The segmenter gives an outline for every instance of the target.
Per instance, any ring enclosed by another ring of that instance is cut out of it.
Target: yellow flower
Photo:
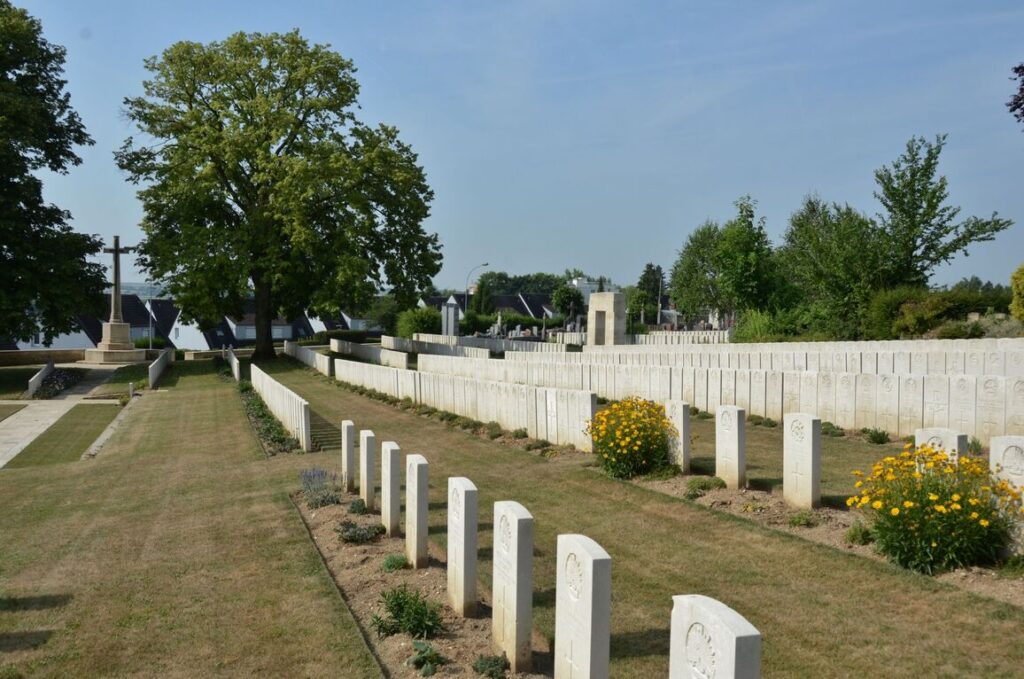
[[[894,507],[890,510],[890,514],[893,516],[898,516],[900,512],[899,508]]]
[[[857,498],[856,496],[852,496],[847,499],[846,503],[848,507],[851,506],[857,502]]]
[[[986,519],[981,519],[978,523],[983,527],[988,527],[990,522]]]
[[[955,502],[951,504],[951,508],[954,510],[959,510],[962,508],[960,504]]]
[[[863,482],[862,481],[858,481],[854,484],[856,488],[859,488],[863,486]]]
[[[958,494],[953,494],[951,499],[955,502],[958,502],[961,498],[962,497]]]
[[[883,506],[883,502],[879,500],[876,500],[876,501],[872,503],[872,507],[877,510],[882,508]]]
[[[938,500],[939,496],[938,495],[933,493],[929,493],[928,498],[933,502]]]
[[[979,516],[978,512],[973,512],[970,514],[970,518],[973,520],[979,519],[978,518]]]
[[[908,500],[903,503],[904,508],[911,508],[915,505],[914,504],[913,502]]]

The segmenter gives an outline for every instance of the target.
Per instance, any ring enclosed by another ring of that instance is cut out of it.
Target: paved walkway
[[[115,367],[91,368],[81,382],[63,392],[50,400],[13,400],[0,402],[25,405],[25,407],[0,422],[0,469],[4,466],[71,409],[112,376]],[[90,403],[116,403],[117,400],[90,400]],[[67,364],[73,367],[79,367],[72,364]]]

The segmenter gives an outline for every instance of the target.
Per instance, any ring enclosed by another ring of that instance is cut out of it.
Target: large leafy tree
[[[973,243],[993,240],[995,235],[1012,225],[1012,221],[1000,218],[994,211],[990,218],[969,217],[958,222],[960,207],[945,204],[949,195],[947,177],[938,174],[939,157],[946,142],[946,135],[938,135],[932,143],[922,137],[912,137],[907,143],[904,153],[890,165],[877,169],[875,176],[879,188],[875,195],[886,211],[879,216],[885,258],[881,264],[886,287],[926,285],[935,267],[962,253]]]
[[[76,313],[100,311],[106,283],[103,266],[87,260],[102,247],[97,237],[71,231],[68,212],[43,200],[42,183],[35,173],[43,169],[62,174],[81,162],[73,148],[93,143],[72,106],[62,76],[66,50],[43,39],[40,23],[23,10],[12,6],[7,0],[0,0],[0,337],[25,340],[39,331],[47,344],[55,335],[77,328]]]
[[[644,320],[648,323],[655,323],[660,319],[657,319],[658,301],[665,287],[664,273],[661,266],[647,262],[635,287],[644,293],[643,298],[644,302],[642,307]]]
[[[139,260],[153,278],[165,282],[187,316],[202,321],[240,313],[249,294],[256,298],[256,358],[272,358],[271,320],[278,313],[293,317],[306,308],[316,314],[335,314],[341,307],[365,308],[383,286],[403,305],[440,270],[439,240],[422,229],[433,196],[417,157],[392,126],[369,126],[356,119],[358,86],[352,63],[324,45],[311,45],[295,31],[287,34],[236,33],[220,43],[179,42],[144,63],[152,78],[144,82],[144,96],[125,99],[126,112],[145,137],[143,144],[129,138],[115,158],[134,182],[145,185],[138,193],[145,211]]]
[[[686,322],[692,322],[706,312],[722,308],[722,300],[717,263],[717,253],[720,236],[720,228],[717,223],[708,220],[689,235],[674,264],[670,276],[669,289],[677,311]]]
[[[721,227],[715,252],[715,265],[719,273],[718,282],[721,295],[721,310],[726,311],[754,309],[764,309],[768,306],[775,279],[775,272],[771,246],[766,233],[764,218],[755,219],[756,202],[748,196],[744,196],[735,202],[737,215]]]
[[[568,284],[564,284],[553,292],[552,297],[552,304],[558,312],[565,316],[567,320],[574,320],[574,316],[582,311],[584,306],[584,301],[582,293],[575,287]]]

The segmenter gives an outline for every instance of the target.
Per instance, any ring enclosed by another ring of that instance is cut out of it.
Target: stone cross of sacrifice
[[[109,253],[113,255],[113,288],[111,296],[111,313],[109,323],[119,323],[123,322],[121,309],[121,289],[120,266],[120,255],[136,251],[138,247],[120,247],[119,240],[119,236],[113,236],[113,248],[103,248],[103,253]]]

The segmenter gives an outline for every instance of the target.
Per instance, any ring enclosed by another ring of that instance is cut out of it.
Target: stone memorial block
[[[708,403],[708,368],[695,368],[694,371],[694,402],[698,410],[707,411]]]
[[[397,443],[389,441],[381,444],[381,512],[382,524],[385,528],[388,536],[393,537],[398,534],[401,511],[401,473],[402,465],[400,448]]]
[[[375,505],[375,487],[376,441],[375,434],[369,430],[360,430],[359,474],[360,496],[368,510],[373,510]]]
[[[974,432],[976,409],[976,388],[977,378],[973,376],[960,375],[950,377],[950,385],[948,427],[968,433]]]
[[[911,354],[911,374],[923,376],[928,373],[928,357],[927,352],[921,351],[913,351]]]
[[[406,457],[406,518],[405,533],[406,557],[414,569],[422,568],[428,565],[427,539],[428,535],[428,462],[422,455],[414,454]]]
[[[856,402],[855,415],[855,428],[859,429],[866,428],[875,428],[877,424],[877,409],[876,404],[878,385],[878,375],[864,373],[855,375]]]
[[[751,368],[750,354],[746,352],[738,353],[738,359],[737,368],[741,370],[746,370]]]
[[[982,375],[984,372],[984,354],[980,351],[968,351],[964,353],[965,366],[964,373],[971,375]]]
[[[781,353],[781,371],[793,371],[793,352],[786,351]]]
[[[356,472],[355,443],[356,433],[354,421],[349,420],[344,420],[341,424],[341,456],[342,482],[343,490],[348,493],[354,492],[356,485]]]
[[[802,372],[808,370],[807,363],[807,352],[803,351],[796,352],[793,352],[793,371]]]
[[[899,377],[890,374],[878,375],[876,401],[876,427],[895,435],[899,429]]]
[[[832,355],[830,352],[820,351],[813,352],[818,356],[819,372],[833,372]]]
[[[1006,422],[1005,429],[1007,434],[1024,435],[1024,377],[1006,378]]]
[[[816,411],[817,415],[823,420],[836,424],[836,376],[832,373],[826,372],[818,373],[818,386],[817,393],[818,405]]]
[[[766,387],[765,406],[766,404],[766,417],[781,421],[783,410],[783,373],[774,370],[766,373],[765,383]]]
[[[910,353],[906,351],[895,351],[893,354],[893,373],[897,375],[903,376],[911,374],[911,364]]]
[[[766,372],[762,370],[752,370],[750,374],[750,412],[764,417],[767,411],[766,402]]]
[[[784,419],[784,481],[783,488],[785,501],[792,506],[802,508],[813,508],[820,505],[821,453],[821,420],[813,415],[805,413],[788,413]]]
[[[993,474],[1002,479],[1006,480],[1019,488],[1024,488],[1024,436],[998,436],[990,438],[990,467]]]
[[[799,412],[818,413],[818,401],[817,397],[818,379],[818,373],[809,371],[800,374],[800,391]]]
[[[669,679],[760,679],[762,637],[758,630],[735,611],[717,600],[701,595],[678,595],[673,597],[673,607],[671,617]]]
[[[859,374],[862,370],[862,357],[861,352],[847,352],[846,357],[846,372],[854,374]]]
[[[880,351],[877,355],[877,373],[881,375],[894,374],[894,353],[890,351]]]
[[[940,351],[929,351],[927,355],[927,374],[932,375],[946,375],[946,352]]]
[[[861,352],[861,372],[868,374],[878,374],[878,353],[873,351],[869,352]]]
[[[721,380],[721,396],[720,403],[728,405],[737,405],[737,390],[736,388],[737,370],[732,369],[722,371]]]
[[[985,445],[991,437],[1005,434],[1005,378],[994,376],[984,376],[977,379],[976,416],[975,434]]]
[[[836,419],[834,423],[840,427],[846,429],[855,427],[856,417],[856,389],[855,376],[848,373],[836,375]]]
[[[775,369],[777,369],[773,363],[773,353],[768,351],[759,351],[760,359],[760,369],[765,371]]]
[[[923,408],[924,396],[922,376],[906,376],[900,378],[899,417],[899,423],[898,436],[912,436],[915,431],[923,426]]]
[[[690,403],[695,403],[695,368],[689,367],[685,367],[682,371],[682,400],[686,401]]]
[[[801,390],[801,378],[804,373],[793,372],[783,373],[783,414],[790,412],[800,412]]]
[[[716,412],[717,408],[721,403],[722,371],[718,368],[710,368],[708,372],[707,403],[707,407],[702,409],[712,413]]]
[[[736,371],[735,376],[735,405],[746,409],[750,409],[750,370],[745,370],[741,369]]]
[[[934,449],[946,452],[950,460],[956,462],[961,455],[966,455],[968,451],[968,435],[948,428],[933,427],[917,429],[914,434],[915,446],[929,445]]]
[[[1005,357],[1002,351],[995,350],[986,352],[984,362],[984,373],[987,375],[1001,376],[1005,375],[1006,370],[1005,363]]]
[[[939,374],[927,375],[923,378],[924,388],[924,405],[923,424],[925,428],[942,427],[947,427],[949,423],[949,377]]]
[[[946,373],[949,375],[957,375],[964,374],[966,371],[965,359],[963,351],[946,351]]]
[[[1024,377],[1024,350],[1010,350],[1006,352],[1006,375],[1009,377]]]
[[[724,480],[730,489],[740,489],[746,487],[745,464],[745,411],[735,406],[720,406],[716,412],[716,435],[715,439],[716,453],[716,470],[715,475]]]
[[[501,501],[494,504],[493,591],[492,636],[495,652],[506,654],[512,673],[528,672],[532,667],[531,638],[532,630],[532,606],[534,518],[519,502]]]
[[[847,364],[847,354],[842,351],[832,352],[832,371],[834,372],[841,373],[848,372],[846,362]]]
[[[609,679],[611,590],[611,557],[595,541],[583,535],[565,534],[557,536],[557,553],[554,667],[554,679]]]
[[[817,372],[820,370],[820,353],[812,351],[806,353],[806,371]]]
[[[675,428],[677,436],[670,439],[669,459],[672,464],[678,465],[684,474],[689,473],[691,456],[690,445],[690,406],[687,402],[679,400],[667,400],[665,404],[666,417],[670,420]]]
[[[462,617],[472,617],[477,613],[477,594],[476,590],[477,576],[478,506],[478,490],[469,478],[461,477],[450,477],[448,481],[447,584],[449,601],[456,614]]]

